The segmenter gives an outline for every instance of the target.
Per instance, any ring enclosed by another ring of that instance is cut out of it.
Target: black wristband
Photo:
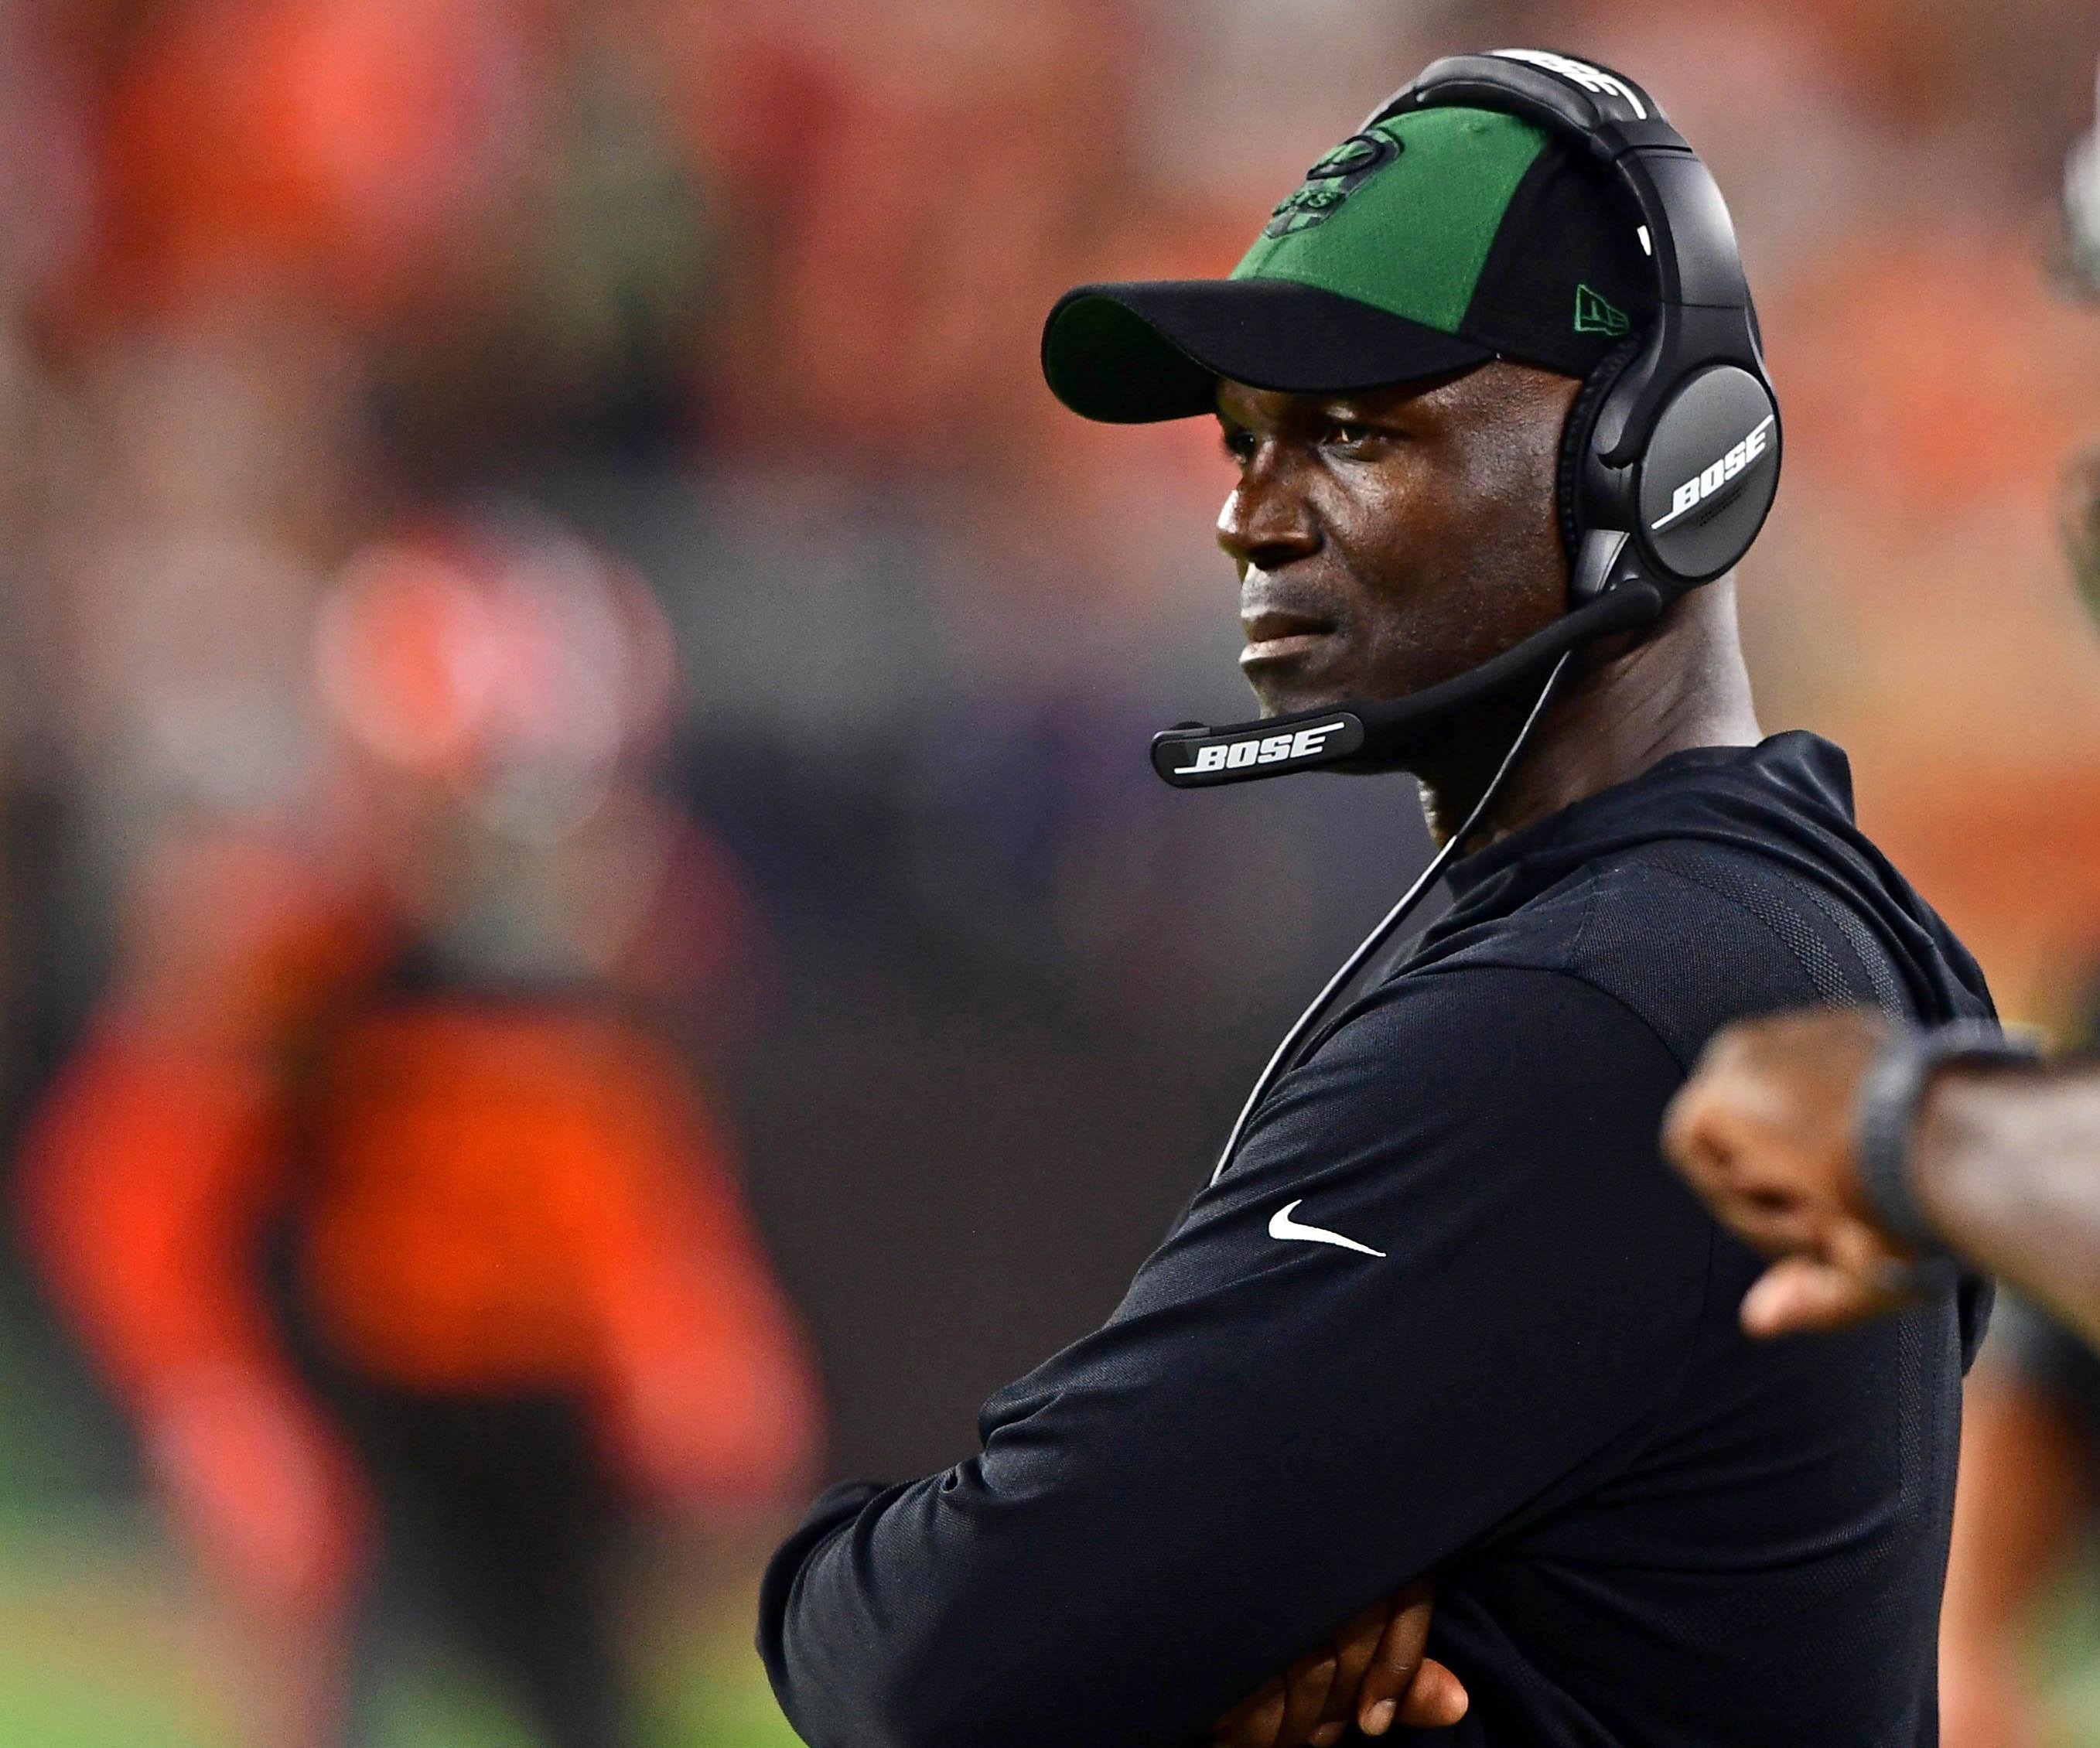
[[[1861,1189],[1876,1217],[1890,1235],[1926,1259],[1945,1260],[1951,1254],[1919,1204],[1908,1179],[1908,1152],[1919,1105],[1932,1075],[1941,1066],[1959,1062],[2032,1063],[2040,1053],[2031,1042],[2006,1037],[1994,1022],[1965,1020],[1926,1031],[1907,1026],[1890,1040],[1871,1063],[1860,1084],[1854,1115],[1855,1144],[1861,1169]]]

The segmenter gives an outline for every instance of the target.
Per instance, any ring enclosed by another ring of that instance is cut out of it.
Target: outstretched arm
[[[1745,1326],[1758,1335],[1841,1325],[1901,1303],[1911,1252],[1874,1213],[1864,1188],[1854,1122],[1863,1079],[1894,1029],[1879,1016],[1844,1009],[1789,1015],[1735,1027],[1717,1037],[1665,1118],[1665,1150],[1725,1225],[1777,1260],[1744,1301]],[[1953,1063],[1935,1072],[1920,1101],[1904,1164],[1911,1195],[1942,1240],[1979,1269],[2004,1278],[2100,1344],[2100,1069]]]
[[[1937,1229],[1983,1271],[1999,1276],[2053,1309],[2095,1345],[2100,1345],[2100,1071],[2092,1068],[1978,1069],[1957,1065],[1926,1092],[1911,1154],[1912,1181],[1921,1206]]]

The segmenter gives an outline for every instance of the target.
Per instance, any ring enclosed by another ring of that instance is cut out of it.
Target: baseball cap
[[[1322,156],[1275,210],[1246,256],[1227,279],[1092,284],[1069,291],[1049,312],[1041,343],[1043,374],[1059,400],[1088,418],[1112,422],[1145,422],[1209,413],[1221,377],[1268,390],[1335,393],[1440,375],[1501,357],[1579,377],[1653,314],[1656,280],[1630,208],[1570,146],[1533,123],[1498,111],[1451,105],[1423,108],[1378,120]]]

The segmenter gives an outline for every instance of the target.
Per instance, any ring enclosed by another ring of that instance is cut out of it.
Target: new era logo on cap
[[[1586,284],[1579,283],[1576,288],[1573,329],[1578,333],[1602,333],[1615,338],[1623,337],[1630,331],[1630,318]]]

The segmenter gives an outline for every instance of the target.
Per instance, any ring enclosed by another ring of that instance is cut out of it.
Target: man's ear
[[[1584,380],[1529,367],[1516,367],[1520,371],[1538,453],[1542,456],[1546,501],[1543,508],[1554,531],[1554,579],[1556,600],[1572,607],[1574,552],[1570,545],[1570,531],[1576,526],[1563,505],[1562,495],[1573,488],[1574,481],[1568,450],[1570,422],[1584,395]]]

